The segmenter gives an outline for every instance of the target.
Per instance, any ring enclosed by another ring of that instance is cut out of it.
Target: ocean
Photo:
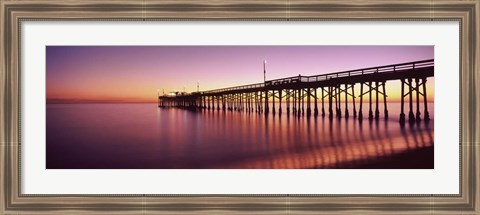
[[[388,120],[384,120],[383,107],[380,111],[381,120],[369,122],[368,117],[368,103],[363,106],[363,121],[354,118],[352,104],[349,104],[350,114],[349,118],[329,119],[327,109],[327,117],[285,114],[286,108],[283,103],[283,112],[280,116],[278,112],[273,116],[271,110],[268,116],[254,112],[203,110],[196,111],[173,108],[159,108],[156,103],[131,104],[47,104],[46,117],[46,169],[301,169],[322,168],[345,169],[400,169],[433,169],[434,149],[434,112],[433,103],[428,103],[431,121],[402,126],[399,122],[400,104],[391,101],[388,105],[389,116]]]

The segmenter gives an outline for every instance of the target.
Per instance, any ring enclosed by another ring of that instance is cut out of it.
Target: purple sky
[[[263,60],[267,60],[267,80],[298,75],[313,75],[367,67],[430,59],[434,59],[434,46],[429,46],[47,46],[47,99],[90,101],[126,101],[137,102],[154,101],[158,89],[163,89],[167,92],[177,90],[196,91],[196,82],[200,81],[200,90],[207,90],[263,82]]]

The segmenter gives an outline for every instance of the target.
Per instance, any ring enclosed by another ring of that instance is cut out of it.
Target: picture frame
[[[256,1],[134,1],[90,0],[58,1],[43,0],[35,1],[5,0],[0,3],[1,50],[0,55],[0,98],[2,102],[0,109],[0,136],[2,143],[0,154],[0,213],[5,214],[23,214],[106,213],[143,214],[147,213],[162,214],[178,213],[183,214],[209,214],[213,213],[230,214],[256,213],[273,214],[330,214],[334,213],[413,214],[475,214],[480,212],[478,147],[480,142],[478,134],[480,92],[478,74],[479,37],[478,28],[480,2],[478,0],[462,1],[447,0],[438,2],[426,1],[301,1],[289,2],[268,0]],[[21,153],[21,94],[20,90],[21,66],[20,26],[24,20],[38,20],[85,21],[94,20],[117,21],[169,21],[184,20],[205,21],[210,20],[245,21],[384,21],[458,21],[460,25],[460,108],[460,194],[456,195],[423,194],[419,195],[380,195],[272,194],[238,195],[229,194],[181,195],[171,194],[153,195],[149,194],[129,195],[53,195],[22,194],[20,185]]]

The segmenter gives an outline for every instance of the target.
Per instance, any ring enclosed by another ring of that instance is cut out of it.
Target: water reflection
[[[433,168],[433,122],[401,126],[394,117],[386,121],[359,121],[352,118],[331,120],[326,117],[301,117],[285,115],[266,116],[252,112],[220,111],[215,110],[189,111],[177,109],[159,109],[151,104],[132,104],[112,105],[106,104],[64,105],[47,105],[47,168],[128,168],[191,169],[202,168],[231,169],[281,169],[330,168]]]

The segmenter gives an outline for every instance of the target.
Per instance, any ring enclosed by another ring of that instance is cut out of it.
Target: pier
[[[365,112],[367,120],[379,120],[382,114],[384,119],[388,119],[388,114],[386,84],[390,81],[401,81],[400,100],[401,104],[400,123],[411,123],[430,120],[427,104],[427,77],[434,77],[434,59],[406,63],[367,68],[310,76],[296,76],[272,80],[265,80],[264,83],[259,83],[191,93],[177,93],[173,95],[166,95],[158,96],[158,106],[165,109],[170,107],[192,109],[205,109],[215,111],[235,111],[254,112],[267,115],[284,114],[300,116],[319,116],[332,118],[356,118],[360,121],[364,119],[364,108],[369,110]],[[286,110],[282,110],[282,106],[276,107],[276,101],[280,104],[285,103]],[[349,98],[352,102],[353,110],[349,109],[348,104]],[[384,112],[380,114],[379,105],[384,105]],[[360,85],[359,93],[354,90],[356,85]],[[364,97],[368,97],[368,104],[364,104]],[[406,110],[405,103],[408,105],[408,116]],[[423,101],[423,108],[420,106]]]

